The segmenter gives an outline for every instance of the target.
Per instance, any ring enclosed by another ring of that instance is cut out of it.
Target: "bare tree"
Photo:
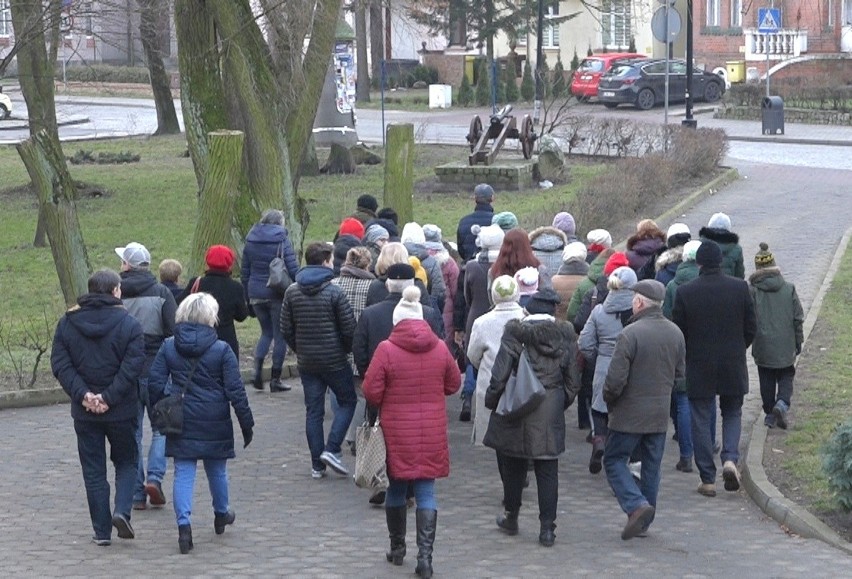
[[[179,133],[180,129],[171,92],[169,77],[166,71],[161,51],[162,40],[160,33],[163,13],[168,14],[169,3],[165,0],[137,0],[140,11],[140,36],[147,64],[157,115],[157,129],[154,134],[158,135]]]

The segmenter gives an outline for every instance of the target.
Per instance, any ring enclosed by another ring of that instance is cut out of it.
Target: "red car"
[[[570,89],[571,93],[579,100],[588,100],[592,97],[597,97],[599,83],[602,76],[609,71],[615,61],[642,59],[648,58],[644,55],[635,53],[607,53],[594,55],[583,59],[580,64],[578,70],[574,73]]]

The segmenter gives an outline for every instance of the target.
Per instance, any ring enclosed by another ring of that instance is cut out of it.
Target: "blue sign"
[[[770,34],[778,32],[781,28],[781,12],[779,8],[758,8],[758,32],[762,34]]]

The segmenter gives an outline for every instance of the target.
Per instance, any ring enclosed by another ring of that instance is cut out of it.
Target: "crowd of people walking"
[[[794,286],[784,279],[766,243],[755,255],[755,271],[746,282],[742,250],[728,215],[714,213],[695,239],[686,224],[674,223],[665,232],[651,219],[640,220],[622,252],[614,248],[611,233],[586,223],[585,243],[578,239],[578,225],[568,212],[555,213],[551,225],[525,230],[511,211],[495,212],[493,187],[482,183],[473,190],[475,209],[459,221],[455,244],[435,224],[399,223],[397,214],[368,195],[359,197],[355,213],[342,221],[333,243],[307,243],[301,268],[279,209],[267,209],[246,237],[237,281],[231,277],[237,256],[230,247],[215,244],[205,254],[206,271],[180,286],[181,265],[173,259],[161,260],[157,282],[147,247],[135,242],[116,248],[122,271],[100,270],[89,279],[89,291],[58,321],[51,359],[53,372],[69,396],[96,544],[109,545],[113,526],[121,539],[134,538],[130,511],[161,507],[167,502],[162,483],[170,456],[174,467],[173,500],[181,554],[192,550],[192,498],[197,462],[203,461],[212,499],[216,535],[236,521],[228,486],[227,461],[235,457],[232,407],[246,448],[252,442],[254,422],[239,368],[240,349],[234,324],[252,316],[261,325],[248,386],[263,391],[265,361],[271,350],[270,393],[291,390],[281,373],[288,348],[295,356],[305,402],[305,429],[312,479],[349,474],[344,447],[357,457],[355,426],[381,421],[387,452],[388,487],[372,489],[370,504],[384,505],[390,545],[386,560],[401,566],[406,555],[407,509],[416,504],[417,575],[431,578],[438,508],[435,480],[450,475],[446,397],[461,391],[460,421],[470,424],[471,444],[494,448],[504,510],[495,518],[498,531],[516,536],[524,489],[532,472],[537,485],[541,546],[554,545],[559,491],[558,461],[566,448],[566,411],[576,400],[576,427],[588,431],[589,473],[602,472],[627,518],[621,537],[626,540],[647,532],[655,517],[667,430],[673,422],[680,458],[673,470],[688,473],[697,467],[700,495],[715,497],[718,452],[725,491],[739,490],[739,446],[743,398],[749,388],[745,354],[750,346],[758,369],[766,427],[787,428],[796,356],[801,352],[803,313]],[[145,418],[175,393],[182,396],[183,429],[163,435],[154,429],[146,466],[141,441]],[[111,509],[104,440],[115,468],[115,507]],[[329,397],[333,418],[326,436],[324,418]],[[717,403],[722,418],[721,443],[716,442]]]

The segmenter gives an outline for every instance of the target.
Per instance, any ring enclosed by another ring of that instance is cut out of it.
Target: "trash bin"
[[[762,134],[780,134],[784,135],[784,113],[783,100],[778,96],[769,96],[763,98],[761,107],[762,111]]]
[[[429,87],[429,108],[447,108],[451,106],[452,102],[452,85],[432,84]]]
[[[745,81],[745,61],[726,61],[727,80],[731,83],[741,83]]]

